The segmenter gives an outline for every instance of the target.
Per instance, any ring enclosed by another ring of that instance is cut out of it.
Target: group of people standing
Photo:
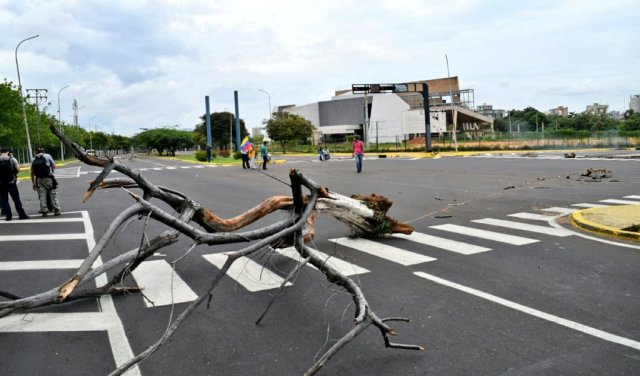
[[[248,136],[243,139],[241,146],[241,151],[242,165],[243,169],[249,169],[256,170],[257,168],[255,163],[256,153],[255,146],[251,140]],[[267,141],[264,141],[260,148],[260,153],[263,161],[262,166],[262,170],[267,170],[267,163],[269,162],[270,156],[267,146]]]
[[[45,152],[43,148],[39,148],[35,157],[31,164],[31,179],[33,190],[38,193],[40,212],[45,218],[52,211],[55,216],[61,215],[59,202],[57,196],[57,181],[53,173],[54,173],[56,166],[55,162],[51,156]],[[8,149],[4,148],[0,150],[0,206],[7,222],[13,220],[13,213],[10,206],[9,197],[11,197],[20,220],[29,219],[30,217],[25,211],[22,205],[17,184],[17,176],[20,171],[20,165]]]

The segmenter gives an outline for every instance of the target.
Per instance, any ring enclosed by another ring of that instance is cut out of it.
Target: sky
[[[450,75],[459,77],[461,89],[474,89],[475,105],[490,104],[496,109],[523,109],[530,106],[544,112],[561,105],[576,113],[593,103],[609,104],[609,110],[626,111],[630,94],[640,94],[640,0],[531,0],[437,0],[326,0],[318,1],[296,0],[183,0],[77,0],[0,0],[0,78],[17,83],[16,47],[23,39],[40,35],[21,44],[17,53],[23,89],[48,89],[48,113],[57,116],[59,96],[61,120],[72,124],[72,100],[77,99],[79,124],[92,130],[125,135],[140,133],[141,129],[171,126],[192,130],[205,112],[205,96],[210,96],[210,112],[235,111],[234,91],[238,92],[240,116],[249,128],[260,127],[270,113],[270,107],[330,100],[336,90],[349,89],[352,84],[395,83],[447,77],[447,56]]]

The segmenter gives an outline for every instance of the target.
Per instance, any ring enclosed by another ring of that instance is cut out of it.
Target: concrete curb
[[[617,237],[640,241],[640,232],[634,231],[628,231],[623,229],[631,226],[626,225],[622,228],[620,219],[625,220],[629,223],[640,224],[640,223],[632,222],[633,218],[629,213],[640,213],[640,205],[621,205],[614,207],[602,207],[585,209],[574,212],[570,216],[572,223],[578,227],[591,231]]]

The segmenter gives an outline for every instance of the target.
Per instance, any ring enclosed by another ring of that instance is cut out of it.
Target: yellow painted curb
[[[615,227],[609,226],[604,225],[590,220],[585,217],[584,212],[599,208],[593,208],[577,211],[572,213],[570,217],[573,224],[584,229],[595,232],[607,234],[613,236],[640,241],[640,233],[636,232],[626,231]]]

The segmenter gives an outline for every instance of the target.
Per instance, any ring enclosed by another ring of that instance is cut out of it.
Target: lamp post
[[[28,151],[29,161],[33,160],[32,150],[31,145],[27,118],[25,105],[22,90],[21,80],[20,76],[18,60],[18,56],[17,54],[19,46],[24,42],[38,37],[40,35],[36,35],[25,39],[18,43],[15,50],[15,54],[16,66],[19,84],[19,90],[25,127],[28,147]]]
[[[59,90],[58,93],[57,99],[58,109],[58,117],[60,128],[61,135],[62,134],[64,134],[61,119],[60,98],[60,93],[65,89],[69,88],[70,86],[71,85],[67,85]],[[61,158],[64,162],[64,145],[61,140],[60,146],[61,150]]]
[[[265,93],[268,97],[269,113],[268,111],[269,116],[268,116],[267,120],[269,120],[272,118],[272,114],[271,101],[270,95],[266,90],[260,89],[258,91]]]

